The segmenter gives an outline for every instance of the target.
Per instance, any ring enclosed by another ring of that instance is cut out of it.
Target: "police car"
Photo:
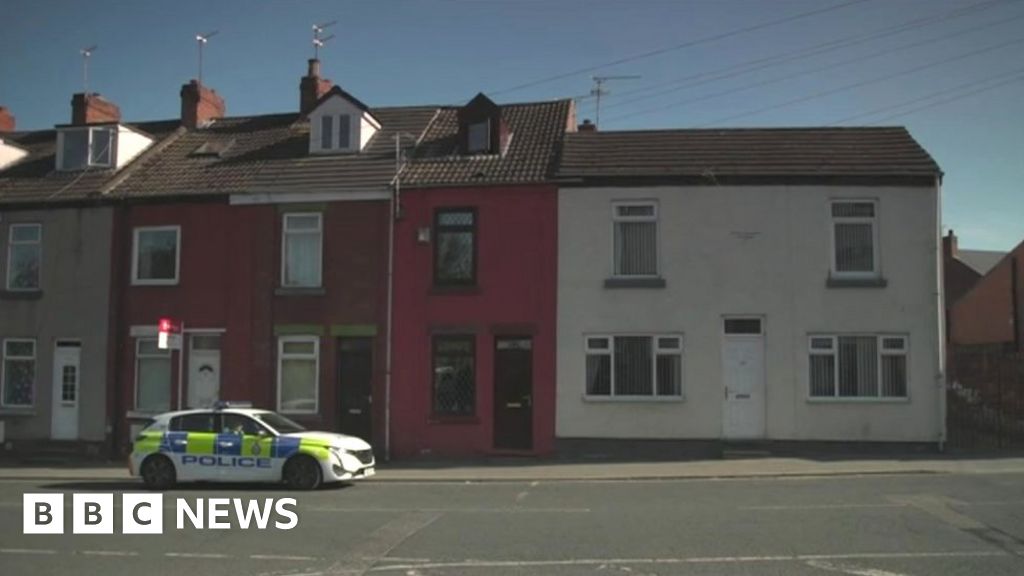
[[[171,412],[158,416],[136,437],[129,460],[130,475],[140,477],[150,489],[167,489],[179,481],[282,482],[293,488],[307,490],[317,489],[324,482],[350,481],[375,475],[375,462],[371,445],[359,438],[335,433],[307,431],[302,426],[275,412],[222,403],[211,409],[199,409]]]

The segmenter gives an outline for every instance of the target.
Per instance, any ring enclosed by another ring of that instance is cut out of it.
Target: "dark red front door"
[[[494,417],[494,448],[503,449],[528,450],[532,449],[533,392],[532,387],[532,339],[528,337],[500,337],[495,340]]]
[[[339,367],[340,431],[345,434],[357,436],[372,443],[372,393],[371,389],[372,377],[372,338],[340,338],[339,343]]]

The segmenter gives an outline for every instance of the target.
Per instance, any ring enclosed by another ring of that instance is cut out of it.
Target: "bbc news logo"
[[[236,528],[230,520],[233,514],[238,528],[264,530],[270,527],[282,530],[290,530],[298,526],[297,503],[294,498],[266,499],[261,500],[233,498],[196,498],[193,503],[183,497],[175,500],[175,528],[181,531],[189,525],[195,529],[225,530]],[[113,493],[74,493],[71,499],[72,534],[113,534],[116,511]],[[124,493],[121,497],[121,534],[162,534],[164,530],[164,503],[162,494]],[[24,493],[23,498],[23,534],[63,534],[65,526],[64,493]]]

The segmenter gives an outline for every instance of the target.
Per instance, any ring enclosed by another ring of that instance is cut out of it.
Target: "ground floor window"
[[[318,413],[319,343],[319,338],[315,336],[284,336],[278,340],[278,411],[288,413]]]
[[[896,335],[812,335],[809,339],[810,369],[810,396],[814,398],[906,398],[908,388],[907,365],[908,340],[906,336]]]
[[[139,338],[136,342],[136,383],[135,408],[140,411],[151,412],[167,412],[170,408],[170,402],[172,382],[171,353],[169,349],[159,349],[157,338]]]
[[[682,394],[682,336],[669,334],[665,335],[590,335],[585,337],[586,375],[586,395],[593,397],[651,397],[679,398]]]
[[[36,341],[31,339],[6,339],[3,346],[2,395],[2,405],[16,407],[33,406],[36,368]]]
[[[433,367],[432,390],[432,403],[434,416],[471,416],[475,414],[476,399],[475,360],[475,338],[471,335],[438,335],[433,338],[432,347]]]

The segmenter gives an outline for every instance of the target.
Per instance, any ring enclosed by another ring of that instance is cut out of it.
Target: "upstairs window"
[[[76,128],[61,130],[62,143],[61,154],[61,170],[78,170],[94,166],[103,167],[108,167],[112,165],[114,139],[112,128]]]
[[[134,233],[132,274],[132,283],[138,285],[170,285],[178,283],[180,240],[180,226],[163,226],[161,227],[151,227],[135,228]]]
[[[908,382],[907,369],[907,357],[908,349],[906,336],[880,335],[816,335],[810,337],[809,347],[810,361],[810,397],[815,398],[906,398]]]
[[[318,213],[293,213],[284,215],[283,228],[282,287],[317,287],[321,286],[322,240],[322,215]]]
[[[482,154],[491,152],[490,124],[490,120],[483,120],[485,121],[470,124],[468,127],[468,138],[467,149],[470,154]]]
[[[321,116],[321,126],[320,130],[321,142],[321,148],[327,150],[333,148],[333,117],[329,115]]]
[[[653,277],[658,275],[657,216],[657,205],[651,201],[642,203],[613,203],[613,263],[614,277]]]
[[[7,265],[7,289],[13,291],[34,291],[40,289],[41,245],[42,226],[38,224],[11,224],[9,231],[9,239]]]
[[[326,114],[320,117],[319,134],[320,138],[319,142],[321,151],[348,150],[352,148],[351,141],[351,116],[346,114],[338,115]]]
[[[841,278],[867,278],[879,276],[876,211],[877,205],[872,201],[834,201],[831,205],[833,251],[832,258],[832,275]]]
[[[476,253],[477,249],[476,236],[476,209],[446,209],[435,212],[434,275],[435,286],[470,286],[476,284]]]

